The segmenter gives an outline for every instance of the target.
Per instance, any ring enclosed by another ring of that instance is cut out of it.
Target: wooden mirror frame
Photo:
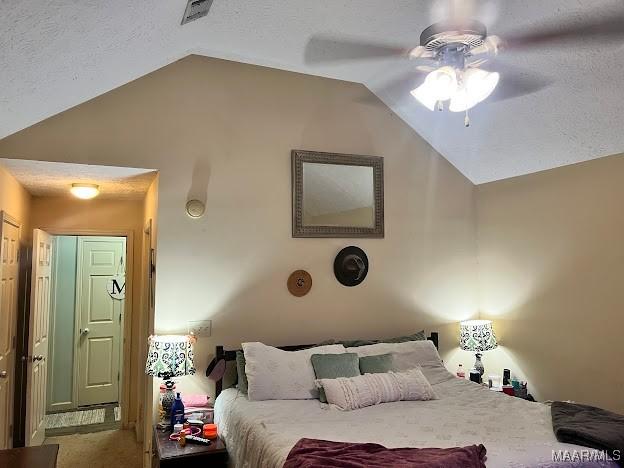
[[[293,150],[291,154],[292,168],[292,237],[299,238],[384,238],[384,186],[383,157],[332,153],[316,152],[300,150]],[[364,227],[334,226],[304,226],[303,221],[303,166],[304,162],[322,164],[347,165],[373,167],[374,199],[374,227],[370,228]]]

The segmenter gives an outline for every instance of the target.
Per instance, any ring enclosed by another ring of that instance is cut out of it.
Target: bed
[[[454,447],[483,443],[487,449],[487,467],[562,467],[571,466],[602,467],[617,467],[614,462],[602,460],[600,453],[587,448],[558,442],[553,433],[549,406],[504,395],[469,381],[458,379],[443,369],[422,369],[440,399],[429,401],[402,401],[382,404],[347,412],[329,409],[317,400],[283,400],[251,401],[234,387],[222,389],[219,382],[215,408],[215,421],[226,444],[233,464],[238,468],[281,468],[293,446],[301,437],[346,442],[376,442],[389,448],[400,447]],[[575,465],[569,458],[552,459],[565,452],[569,455],[596,459]],[[235,359],[235,353],[219,348],[216,353],[223,358]],[[291,346],[289,350],[302,349],[304,346]]]

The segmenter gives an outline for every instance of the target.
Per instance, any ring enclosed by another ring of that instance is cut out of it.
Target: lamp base
[[[161,390],[160,401],[162,409],[161,422],[165,422],[168,424],[169,419],[171,414],[171,410],[173,403],[175,399],[175,382],[170,379],[163,379],[163,383],[161,386]]]
[[[482,362],[481,359],[482,354],[480,353],[475,353],[476,360],[474,366],[474,367],[479,373],[482,377],[484,374],[484,367]]]

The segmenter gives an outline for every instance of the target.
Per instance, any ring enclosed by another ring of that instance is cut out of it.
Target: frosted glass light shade
[[[429,89],[426,83],[424,83],[417,88],[411,91],[411,95],[419,101],[423,105],[430,110],[433,111],[435,107],[437,101],[429,91]]]
[[[425,80],[428,90],[436,101],[444,101],[449,99],[457,92],[458,86],[457,73],[455,69],[449,66],[443,66],[429,73]]]
[[[460,322],[460,348],[467,351],[480,352],[491,350],[497,347],[497,340],[490,320],[472,320],[468,321]]]
[[[95,197],[99,194],[99,186],[95,184],[90,184],[74,183],[70,189],[71,194],[78,198],[83,199],[91,199]]]
[[[435,108],[437,102],[450,100],[449,110],[453,112],[464,112],[489,97],[496,87],[500,77],[499,73],[486,71],[476,68],[469,68],[463,71],[458,71],[449,66],[443,66],[429,73],[422,85],[411,91],[412,96],[432,112]],[[458,74],[461,79],[458,81]]]
[[[450,101],[449,110],[452,112],[462,112],[473,107],[487,98],[493,92],[497,85],[500,77],[499,73],[495,72],[489,72],[475,68],[469,68],[464,72],[462,84]]]

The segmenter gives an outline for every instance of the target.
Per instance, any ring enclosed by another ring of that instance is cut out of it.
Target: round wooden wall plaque
[[[303,270],[295,270],[289,277],[287,282],[287,286],[290,293],[296,297],[300,297],[306,295],[310,290],[312,286],[312,277],[307,271]]]

